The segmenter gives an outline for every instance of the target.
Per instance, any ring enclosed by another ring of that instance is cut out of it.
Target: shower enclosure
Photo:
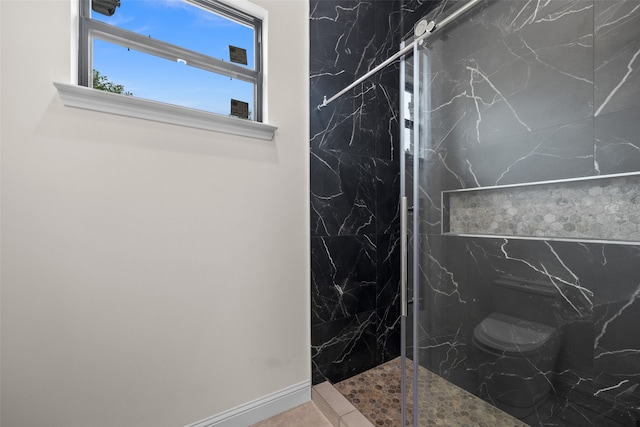
[[[405,389],[414,391],[426,369],[533,425],[640,425],[640,158],[640,5],[637,1],[607,0],[541,1],[484,1],[433,35],[402,60],[401,73],[402,192],[407,241],[407,297],[403,304],[407,311],[403,335],[405,359],[415,376],[406,380]],[[519,320],[506,329],[503,346],[520,355],[532,370],[502,372],[498,367],[508,350],[486,357],[479,337],[487,327],[495,340],[503,339],[483,322],[495,313]],[[526,410],[504,403],[503,395],[517,393],[534,376],[548,385]],[[466,3],[445,0],[425,18],[437,22]],[[416,425],[427,425],[418,413],[421,398],[419,389],[413,395],[413,412],[405,415]],[[545,351],[545,364],[528,355],[554,338],[558,345]],[[498,375],[515,378],[515,382],[493,382]],[[526,297],[516,298],[507,292],[514,289]]]

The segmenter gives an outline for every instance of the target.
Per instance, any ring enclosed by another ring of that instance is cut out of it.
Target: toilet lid
[[[500,351],[521,352],[532,351],[542,346],[549,340],[555,329],[549,326],[538,323],[517,318],[500,313],[492,313],[473,329],[475,338],[483,344],[489,347]]]

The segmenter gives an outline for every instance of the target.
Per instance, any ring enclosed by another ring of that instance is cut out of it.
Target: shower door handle
[[[406,317],[408,312],[407,289],[407,224],[408,220],[407,197],[401,197],[400,202],[400,264],[401,262],[400,271],[400,282],[401,304],[401,316]]]

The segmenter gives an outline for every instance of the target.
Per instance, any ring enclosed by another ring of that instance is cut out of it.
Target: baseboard
[[[250,402],[231,409],[189,425],[184,427],[246,427],[298,406],[311,400],[311,381],[304,381]]]

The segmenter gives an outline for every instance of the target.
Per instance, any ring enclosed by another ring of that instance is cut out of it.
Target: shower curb
[[[374,427],[374,425],[343,396],[333,385],[327,381],[312,387],[312,400],[318,408],[334,427]]]

